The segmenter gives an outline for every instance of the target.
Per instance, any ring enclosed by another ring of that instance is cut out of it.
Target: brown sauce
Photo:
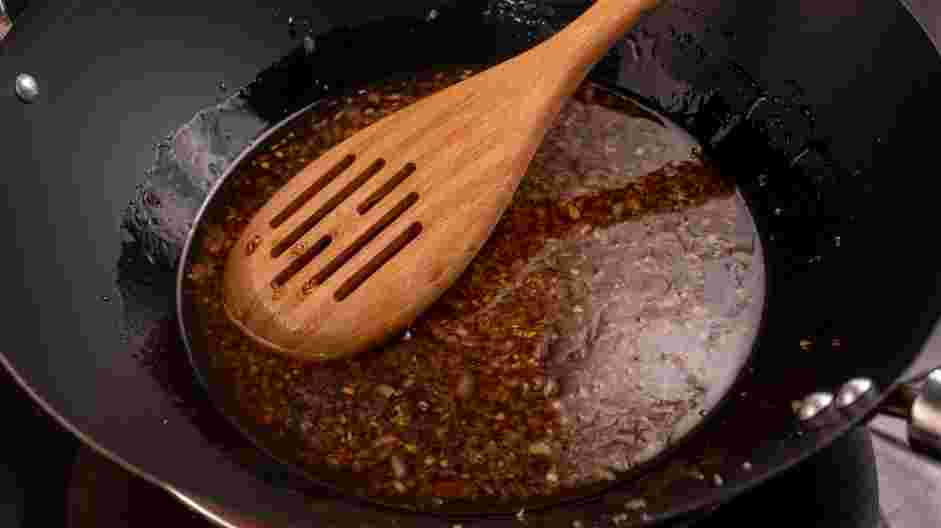
[[[251,217],[275,190],[312,160],[359,129],[476,71],[468,69],[418,75],[407,80],[380,84],[347,97],[325,101],[270,147],[257,151],[230,176],[224,207],[206,221],[204,243],[189,271],[187,288],[207,324],[213,368],[230,385],[244,415],[275,434],[299,442],[298,460],[314,471],[325,464],[351,472],[368,482],[370,494],[458,498],[492,497],[527,498],[614,477],[612,471],[627,469],[660,451],[683,423],[702,411],[709,378],[689,364],[683,349],[653,354],[638,344],[645,330],[698,318],[710,310],[702,275],[713,259],[738,257],[745,272],[752,265],[749,250],[735,240],[734,186],[686,145],[659,142],[664,124],[630,100],[585,83],[563,111],[534,160],[514,200],[475,260],[454,286],[395,345],[353,359],[322,365],[306,365],[261,350],[228,321],[220,305],[224,258]],[[678,377],[671,390],[660,394],[644,384],[643,373],[662,364]],[[612,363],[637,371],[602,386]],[[611,321],[636,330],[628,346]],[[681,259],[687,276],[665,280]]]

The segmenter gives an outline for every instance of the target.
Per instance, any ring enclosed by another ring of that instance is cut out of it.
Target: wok
[[[259,451],[220,415],[191,370],[176,326],[174,270],[192,223],[211,189],[246,147],[330,90],[339,90],[416,63],[460,62],[522,50],[580,11],[557,4],[554,17],[516,2],[499,2],[487,11],[479,2],[409,4],[371,9],[349,2],[318,9],[285,3],[276,10],[232,2],[194,6],[74,3],[67,9],[37,1],[25,11],[0,51],[0,79],[30,72],[40,87],[38,99],[26,105],[10,91],[1,99],[7,256],[2,262],[9,305],[3,363],[30,393],[75,434],[125,467],[180,494],[273,523],[441,524],[441,518],[375,506],[311,483]],[[638,95],[689,130],[732,173],[755,216],[767,259],[767,301],[750,363],[706,425],[637,477],[573,502],[526,511],[524,522],[570,526],[573,521],[645,524],[677,519],[715,506],[819,451],[871,413],[899,382],[938,320],[938,266],[921,247],[927,243],[939,182],[930,176],[931,132],[924,131],[940,114],[941,63],[936,49],[906,9],[894,2],[843,1],[823,4],[795,1],[666,3],[594,69],[593,79]],[[848,380],[871,379],[874,388],[845,410],[832,406],[810,421],[798,421],[791,404],[816,391],[835,392]],[[481,524],[517,524],[514,515],[497,510],[474,518]],[[625,515],[624,503],[640,496],[648,503],[644,513]],[[162,191],[161,213],[153,212],[155,191]],[[88,39],[96,30],[109,40]],[[802,340],[820,344],[805,351]],[[232,95],[228,87],[249,87]]]

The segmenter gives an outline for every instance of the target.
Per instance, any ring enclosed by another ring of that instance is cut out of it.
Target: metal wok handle
[[[876,414],[891,416],[905,420],[907,427],[907,447],[913,451],[929,458],[941,464],[941,367],[935,367],[900,384],[890,393],[876,409]],[[867,378],[855,378],[845,383],[836,393],[826,392],[815,392],[794,403],[794,409],[798,419],[808,427],[813,428],[825,425],[840,416],[840,409],[851,409],[857,403],[875,394],[873,382]],[[893,442],[905,444],[903,440],[894,437]]]
[[[886,398],[879,408],[880,413],[901,418],[908,422],[908,439],[912,449],[941,461],[941,368],[936,368],[924,376],[919,377],[914,381],[902,384]]]

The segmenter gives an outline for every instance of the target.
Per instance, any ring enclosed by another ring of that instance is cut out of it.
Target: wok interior
[[[614,89],[588,82],[566,106],[536,157],[511,209],[463,280],[400,342],[335,368],[277,359],[239,334],[218,305],[224,254],[239,235],[238,228],[277,186],[275,172],[288,179],[313,155],[303,144],[326,148],[368,122],[384,100],[414,99],[415,84],[406,81],[398,93],[356,89],[322,102],[261,142],[234,168],[213,199],[220,203],[207,209],[186,261],[188,278],[183,294],[193,314],[188,327],[192,356],[227,413],[261,446],[316,480],[352,494],[363,493],[382,503],[414,507],[415,501],[441,511],[440,496],[471,500],[457,508],[513,512],[521,507],[593,493],[618,478],[630,478],[645,470],[647,463],[677,443],[713,409],[742,368],[757,331],[764,298],[763,256],[754,223],[740,194],[713,172],[695,173],[713,162],[701,158],[702,146],[666,119]],[[416,379],[411,366],[385,361],[388,355],[409,355],[415,364],[447,347],[448,364],[418,367],[444,373]],[[512,318],[519,303],[530,304],[530,313],[506,332],[490,324],[483,328],[466,296],[492,306],[481,309],[483,319]],[[340,460],[343,442],[327,450],[336,426],[366,437],[352,445],[354,474]],[[461,474],[464,487],[475,486],[475,497],[448,495],[444,482]],[[531,352],[534,369],[494,371],[490,362],[524,361]],[[351,398],[370,400],[345,417],[342,405]],[[487,451],[487,445],[530,459],[522,462]],[[524,464],[526,476],[505,479],[514,464]],[[418,75],[417,86],[448,73]],[[513,276],[498,261],[515,257]],[[560,294],[571,308],[552,312]],[[422,427],[442,432],[437,440],[421,433]],[[534,400],[530,406],[511,405],[507,399]],[[412,427],[400,422],[400,412],[411,413]],[[450,380],[457,380],[442,395],[434,392]],[[721,185],[723,192],[701,191],[702,186]],[[452,411],[461,424],[447,431]],[[417,493],[409,472],[420,473]],[[518,413],[530,426],[512,425]],[[436,420],[422,418],[427,413],[444,414]],[[490,455],[491,464],[471,465]],[[443,442],[443,436],[456,436],[459,442]],[[439,461],[457,469],[441,471]],[[534,238],[529,230],[548,232]]]
[[[231,429],[206,427],[218,417],[194,381],[177,331],[171,268],[209,187],[255,133],[323,96],[324,83],[335,89],[360,77],[415,70],[413,62],[470,62],[481,49],[512,51],[542,32],[541,11],[514,12],[512,2],[496,2],[490,18],[508,13],[498,25],[479,24],[484,2],[458,12],[441,6],[433,22],[383,23],[315,38],[318,52],[308,57],[302,45],[224,108],[207,108],[164,145],[139,194],[132,188],[151,157],[149,146],[173,115],[182,120],[218,93],[218,66],[230,80],[252,75],[280,53],[287,26],[270,23],[270,9],[250,3],[190,2],[184,12],[155,1],[119,11],[90,0],[64,18],[51,4],[28,13],[6,39],[0,68],[10,80],[23,71],[38,74],[44,90],[38,104],[24,105],[11,94],[0,98],[4,126],[18,133],[4,136],[5,190],[14,200],[0,211],[12,256],[1,261],[9,309],[1,361],[62,423],[142,476],[269,525],[441,526],[441,518],[373,507],[325,489],[290,481]],[[929,251],[941,182],[930,170],[937,139],[922,128],[938,121],[941,74],[937,50],[901,3],[852,0],[770,2],[704,0],[665,5],[595,69],[594,76],[650,98],[733,170],[763,236],[769,300],[751,366],[718,414],[645,477],[622,483],[577,506],[525,511],[525,522],[547,526],[628,526],[665,520],[718,504],[809,456],[864,418],[910,364],[938,319],[939,267]],[[827,428],[805,428],[796,424],[789,402],[816,390],[833,390],[856,375],[874,380],[874,397],[833,415]],[[114,226],[129,195],[135,203],[121,237]],[[474,526],[517,526],[517,519],[475,519]],[[88,36],[90,28],[108,28],[108,48]],[[350,12],[371,13],[371,5],[345,0]],[[155,75],[127,84],[128,74],[143,68]],[[648,505],[644,511],[626,510],[625,504],[642,497]],[[223,15],[238,23],[215,23]],[[63,60],[62,42],[71,43]]]
[[[802,295],[827,285],[837,291],[843,286],[831,284],[833,269],[842,269],[852,253],[844,246],[859,229],[850,225],[866,201],[856,190],[869,185],[866,173],[852,172],[854,155],[873,137],[875,127],[887,126],[887,116],[876,108],[870,124],[829,143],[813,137],[820,121],[833,128],[839,125],[806,111],[814,107],[800,102],[800,90],[796,89],[782,97],[768,92],[738,64],[720,64],[694,58],[704,50],[671,38],[666,25],[658,27],[656,17],[627,41],[626,53],[635,57],[620,68],[619,84],[651,96],[651,101],[693,133],[740,180],[745,197],[755,212],[759,229],[767,236],[773,298],[767,310],[787,316],[797,309],[804,309],[801,315],[770,329],[770,335],[781,339],[781,345],[763,347],[760,372],[766,382],[773,382],[780,399],[764,399],[765,412],[751,411],[756,420],[756,436],[790,430],[784,417],[792,399],[825,383],[837,384],[845,377],[844,370],[829,359],[822,359],[816,374],[791,378],[788,388],[783,386],[784,374],[795,370],[789,364],[788,345],[795,354],[805,341],[821,355],[838,356],[847,344],[847,327],[830,314],[858,315],[830,298],[811,306]],[[784,456],[790,451],[781,448],[787,437],[749,454],[739,446],[749,446],[747,435],[724,443],[723,449],[726,460]],[[855,371],[878,377],[904,359],[900,354],[894,358],[863,357]],[[630,489],[652,490],[668,488],[683,479],[664,471]],[[726,461],[714,462],[708,457],[694,456],[680,460],[679,466],[698,463],[698,467],[727,465]],[[651,511],[671,509],[669,500],[650,499]],[[865,154],[856,164],[880,165]],[[754,390],[754,379],[743,380],[740,388]],[[703,447],[695,442],[685,450],[693,454]],[[655,52],[656,44],[666,45],[671,52]],[[684,493],[675,493],[671,499],[680,503]],[[733,402],[729,408],[737,410],[746,403]],[[802,284],[788,293],[779,288]],[[604,77],[605,63],[600,64],[598,77]],[[832,193],[838,188],[845,196],[837,199]],[[885,330],[906,328],[888,323]],[[696,72],[681,81],[682,73]],[[253,97],[263,97],[264,86]],[[849,173],[857,178],[846,184]],[[923,310],[926,319],[933,310]],[[760,66],[751,70],[764,74]]]

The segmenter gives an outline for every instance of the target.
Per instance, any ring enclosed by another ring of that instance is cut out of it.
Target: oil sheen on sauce
[[[763,302],[764,279],[760,241],[742,197],[687,133],[638,102],[586,81],[565,107],[539,149],[513,201],[482,250],[456,284],[394,344],[350,360],[309,366],[259,350],[228,321],[219,303],[224,258],[252,214],[281,185],[314,158],[367,125],[476,71],[471,68],[417,74],[325,101],[275,135],[238,166],[220,190],[223,205],[207,218],[185,291],[198,305],[197,331],[206,333],[214,371],[238,406],[238,419],[265,435],[291,440],[292,451],[281,455],[316,476],[324,467],[367,483],[368,494],[403,499],[504,499],[551,495],[610,479],[653,458],[696,426],[728,390],[750,352]]]

